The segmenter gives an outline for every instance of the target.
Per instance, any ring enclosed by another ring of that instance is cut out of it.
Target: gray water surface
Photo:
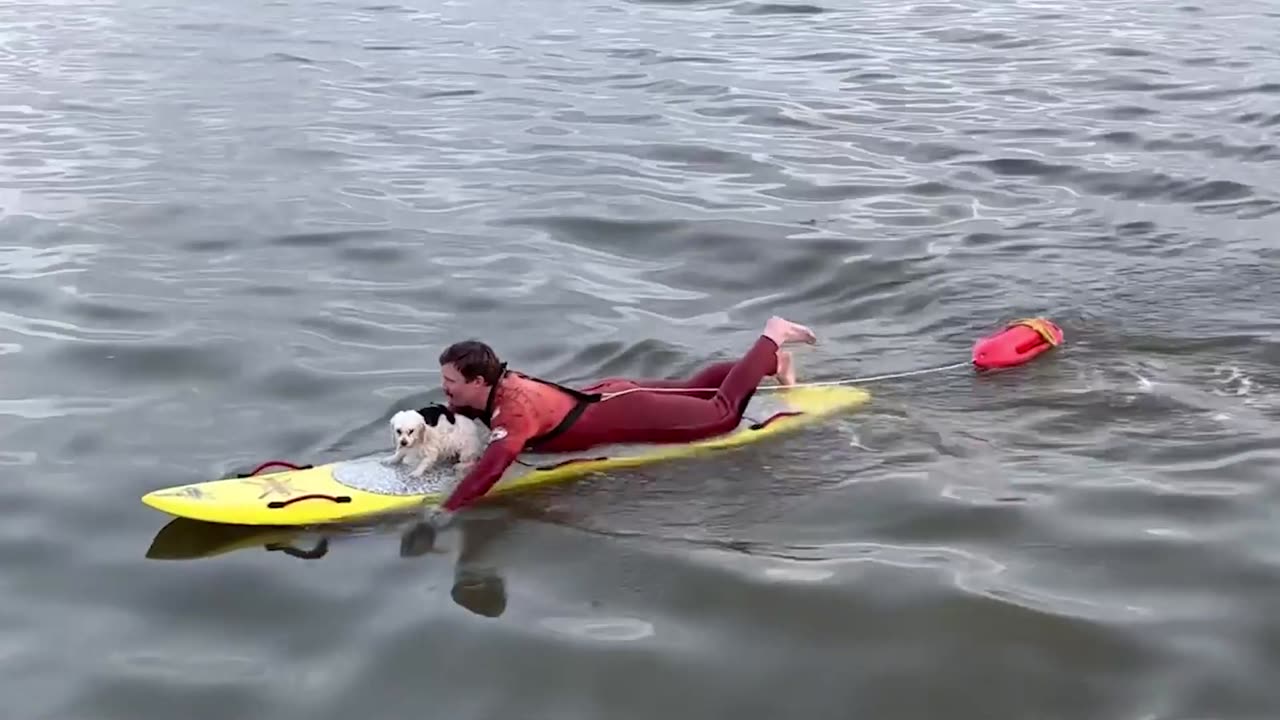
[[[4,718],[38,719],[727,718],[1142,720],[1265,719],[1280,717],[1280,513],[1280,281],[1280,147],[1280,9],[1268,2],[701,2],[219,2],[69,2],[0,6],[0,482],[1,704]],[[586,479],[477,508],[431,542],[402,517],[317,533],[259,533],[171,521],[137,501],[152,489],[230,475],[272,458],[317,463],[386,450],[393,411],[439,399],[436,354],[456,338],[485,337],[518,369],[572,383],[614,374],[668,377],[741,352],[773,313],[813,325],[822,344],[798,354],[803,380],[866,376],[965,361],[974,340],[1018,316],[1048,315],[1065,328],[1067,345],[1021,369],[988,377],[964,370],[876,383],[868,407],[787,439],[721,455]]]

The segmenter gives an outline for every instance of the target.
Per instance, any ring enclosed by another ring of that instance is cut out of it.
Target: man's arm
[[[518,395],[493,414],[502,419],[496,422],[491,431],[491,440],[485,452],[445,501],[440,506],[442,510],[452,512],[480,498],[492,488],[523,449],[527,441],[536,435],[535,417],[528,398]]]
[[[457,486],[451,494],[441,505],[441,509],[452,512],[480,498],[500,479],[502,475],[519,454],[522,444],[518,440],[513,444],[508,437],[498,441],[492,442],[475,465]]]

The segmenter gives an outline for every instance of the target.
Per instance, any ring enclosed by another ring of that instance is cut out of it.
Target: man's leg
[[[609,393],[638,388],[655,388],[673,390],[683,389],[694,390],[708,390],[712,392],[719,388],[736,363],[735,361],[723,361],[710,364],[702,368],[689,378],[679,379],[607,378],[583,389],[585,392],[591,393],[598,392]],[[691,393],[694,396],[706,396],[707,393]]]
[[[793,342],[816,342],[809,328],[774,317],[748,352],[725,372],[714,395],[707,398],[681,393],[635,392],[600,401],[588,407],[583,416],[561,435],[540,449],[549,453],[584,449],[603,444],[638,443],[689,442],[728,432],[737,426],[748,402],[764,378],[781,372],[779,350],[783,344]]]
[[[719,388],[737,363],[736,361],[721,361],[704,366],[691,377],[683,379],[646,379],[618,377],[601,380],[588,387],[582,388],[584,392],[593,393],[597,392],[610,393],[639,388],[650,388],[670,390],[686,389],[699,392],[691,392],[686,394],[697,396],[704,396],[709,392],[713,392]],[[780,385],[788,386],[796,384],[796,377],[793,358],[790,352],[778,349],[775,375]]]

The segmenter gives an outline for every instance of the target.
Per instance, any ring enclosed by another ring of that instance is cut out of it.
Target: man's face
[[[461,372],[451,363],[441,365],[442,387],[449,404],[453,407],[467,407],[475,409],[483,409],[487,402],[489,389],[482,378],[477,377],[469,381],[465,380]]]

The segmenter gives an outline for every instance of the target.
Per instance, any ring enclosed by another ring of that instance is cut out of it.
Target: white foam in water
[[[830,578],[835,574],[832,570],[824,568],[782,567],[772,567],[764,569],[764,575],[772,579],[793,582],[819,582]]]
[[[1253,388],[1253,380],[1236,366],[1220,366],[1215,370],[1219,376],[1228,375],[1218,381],[1224,388],[1220,391],[1215,392],[1220,395],[1248,396]]]
[[[860,443],[860,439],[856,432],[851,434],[848,446],[871,452],[875,452],[872,449]]]
[[[638,619],[621,617],[593,619],[557,617],[549,617],[542,620],[541,625],[556,632],[597,640],[621,642],[638,640],[654,634],[654,624]]]

